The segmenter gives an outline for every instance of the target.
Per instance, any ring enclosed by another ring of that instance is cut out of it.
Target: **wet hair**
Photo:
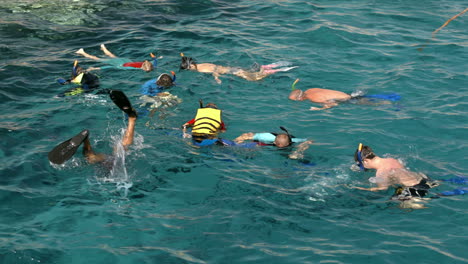
[[[149,72],[153,70],[153,65],[150,61],[146,60],[145,60],[142,65],[141,68],[142,69],[146,72]]]
[[[204,108],[209,108],[218,109],[217,105],[213,103],[209,103],[205,105]]]
[[[274,145],[280,148],[282,148],[290,146],[292,144],[292,140],[289,135],[285,133],[280,133],[282,134],[277,134],[275,138]]]
[[[287,133],[275,134],[276,138],[275,136],[274,146],[275,145],[280,148],[282,148],[290,146],[293,142],[292,141],[292,137],[294,137],[290,135],[287,129],[286,129],[282,126],[280,126],[280,129]]]
[[[362,160],[367,159],[372,159],[376,157],[376,156],[371,147],[367,146],[363,146],[361,150],[361,156]],[[354,156],[354,160],[357,162],[359,162],[357,154],[358,152],[358,150],[356,150]]]
[[[168,74],[164,73],[157,78],[156,84],[161,87],[169,87],[174,85],[172,77]]]
[[[195,60],[194,60],[190,57],[183,56],[181,59],[180,69],[187,69],[189,70],[191,65],[195,65],[196,66]]]

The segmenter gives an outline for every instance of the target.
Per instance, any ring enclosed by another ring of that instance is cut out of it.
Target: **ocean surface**
[[[468,175],[468,13],[461,15],[433,35],[446,21],[468,7],[463,0],[392,1],[202,0],[76,0],[0,1],[0,137],[0,263],[10,264],[43,263],[51,264],[100,263],[384,263],[468,263],[468,195],[459,195],[427,200],[424,209],[401,208],[400,203],[391,200],[394,190],[371,192],[348,188],[352,186],[369,187],[373,171],[361,172],[352,169],[354,152],[359,143],[371,146],[379,156],[398,158],[410,169],[442,182],[427,195],[436,198],[438,193],[468,186],[443,180]],[[142,62],[152,52],[162,57],[156,70],[150,73],[137,70],[105,69],[98,71],[102,89],[118,89],[125,92],[134,106],[143,111],[139,89],[143,83],[165,72],[176,71],[178,85],[169,91],[182,99],[182,103],[150,116],[142,112],[138,118],[134,144],[110,172],[98,165],[86,164],[80,148],[72,159],[60,166],[50,164],[46,156],[53,147],[84,129],[90,130],[90,141],[97,152],[110,153],[122,137],[127,119],[106,94],[92,93],[63,97],[55,96],[74,86],[56,83],[59,77],[68,78],[75,59],[85,68],[106,65],[74,54],[80,48],[98,57],[105,57],[99,46],[103,43],[119,57]],[[247,148],[215,146],[200,148],[181,136],[180,126],[195,116],[200,100],[217,103],[222,110],[227,130],[221,137],[232,140],[244,132],[281,132],[279,125],[287,128],[294,136],[315,141],[300,160],[287,159],[289,151],[267,147]],[[299,77],[296,88],[305,89],[315,87],[370,94],[398,93],[402,99],[389,104],[367,105],[344,103],[325,111],[310,111],[311,102],[287,100],[291,85]],[[249,69],[279,61],[288,61],[299,68],[277,73],[257,82],[251,82],[232,75],[223,75],[219,85],[210,74],[179,70],[180,53],[202,62]]]

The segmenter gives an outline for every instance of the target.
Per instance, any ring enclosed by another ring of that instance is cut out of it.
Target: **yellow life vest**
[[[222,120],[221,119],[221,110],[217,109],[209,108],[199,108],[197,112],[192,130],[192,134],[207,135],[215,135],[221,127]]]

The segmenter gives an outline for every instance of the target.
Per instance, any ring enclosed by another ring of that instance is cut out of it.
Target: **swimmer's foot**
[[[292,66],[294,67],[290,67],[275,69],[264,69],[263,72],[269,74],[273,74],[277,72],[283,72],[288,71],[295,68],[298,68],[298,66]]]
[[[134,108],[132,108],[131,104],[127,97],[122,91],[118,90],[110,90],[109,94],[112,101],[124,112],[130,117],[135,118],[137,117],[137,114]]]
[[[280,62],[271,63],[273,64],[263,65],[262,64],[261,69],[266,69],[264,70],[271,69],[279,67],[283,67],[292,65],[292,63],[287,61],[278,61]]]
[[[73,137],[68,140],[61,143],[48,153],[48,157],[49,161],[55,164],[62,164],[73,156],[78,148],[88,136],[89,135],[89,131],[85,129]]]
[[[84,55],[85,53],[84,49],[82,48],[81,48],[75,52],[77,54]]]

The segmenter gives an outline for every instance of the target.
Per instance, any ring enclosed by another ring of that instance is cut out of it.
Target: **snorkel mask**
[[[78,65],[78,61],[76,60],[75,59],[74,64],[72,69],[71,78],[67,80],[66,80],[62,78],[57,79],[57,81],[58,83],[63,85],[71,82],[73,83],[80,84],[82,80],[84,73],[85,72],[80,72],[80,74],[77,73],[80,71],[81,71],[81,69]]]
[[[357,151],[357,164],[362,172],[363,171],[365,170],[364,164],[363,166],[362,151],[362,143],[359,143]]]
[[[190,70],[191,65],[196,65],[194,60],[190,57],[190,58],[183,55],[185,54],[181,53],[180,54],[181,58],[182,56],[182,61],[180,65],[180,69],[185,69]]]

